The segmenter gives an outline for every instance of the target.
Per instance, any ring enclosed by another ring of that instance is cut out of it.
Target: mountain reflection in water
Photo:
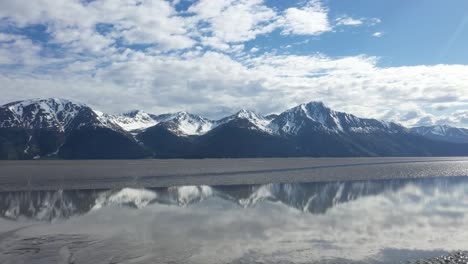
[[[399,180],[313,183],[277,184],[242,186],[188,186],[152,189],[138,189],[71,191],[43,191],[0,193],[0,263],[29,263],[32,258],[38,263],[255,263],[391,263],[428,258],[454,251],[468,249],[468,241],[464,232],[468,227],[468,177]]]

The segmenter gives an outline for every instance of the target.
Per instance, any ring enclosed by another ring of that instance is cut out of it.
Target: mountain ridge
[[[414,127],[410,129],[411,132],[417,134],[424,136],[431,139],[437,140],[441,140],[449,142],[458,143],[468,143],[468,129],[463,128],[459,128],[447,125],[435,125],[433,126],[426,126]]]
[[[401,156],[468,155],[468,140],[454,142],[450,138],[444,140],[444,136],[449,136],[468,135],[468,131],[446,126],[438,129],[453,132],[434,136],[436,128],[407,128],[396,123],[361,117],[331,109],[322,102],[310,102],[290,108],[277,115],[264,116],[250,110],[243,109],[229,116],[214,120],[209,119],[183,111],[174,113],[156,115],[139,110],[135,110],[113,115],[100,112],[84,104],[57,98],[21,100],[0,106],[0,159],[27,159],[41,157],[64,158],[140,158],[147,157],[170,158],[244,157],[332,156]]]

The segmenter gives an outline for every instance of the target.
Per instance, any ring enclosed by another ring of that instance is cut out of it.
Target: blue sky
[[[429,64],[465,64],[468,60],[468,53],[465,47],[468,45],[468,2],[461,0],[450,1],[422,0],[406,1],[402,0],[380,1],[359,0],[355,1],[338,1],[329,1],[330,10],[334,10],[331,14],[347,13],[354,17],[377,17],[383,21],[375,29],[385,33],[384,38],[376,40],[366,37],[364,32],[360,30],[334,36],[336,41],[330,40],[330,43],[338,43],[346,38],[349,45],[344,54],[331,54],[341,49],[337,46],[333,46],[324,52],[337,56],[350,55],[354,52],[367,54],[382,57],[384,65],[395,66]]]
[[[121,112],[131,109],[140,109],[156,113],[184,110],[214,118],[234,112],[240,108],[249,108],[263,114],[274,113],[304,102],[320,100],[336,110],[351,112],[357,115],[395,121],[410,126],[420,125],[447,124],[468,127],[468,2],[463,0],[443,1],[432,0],[392,1],[358,0],[311,0],[291,1],[269,0],[199,0],[195,1],[135,0],[100,0],[90,1],[68,0],[40,0],[34,1],[19,0],[0,2],[0,103],[35,97],[62,97],[87,103],[106,112]]]

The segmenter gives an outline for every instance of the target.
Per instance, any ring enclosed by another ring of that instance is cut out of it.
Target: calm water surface
[[[230,263],[396,263],[429,258],[468,249],[468,176],[418,179],[341,182],[274,184],[234,186],[190,186],[149,189],[127,189],[109,190],[12,192],[0,193],[0,263]]]

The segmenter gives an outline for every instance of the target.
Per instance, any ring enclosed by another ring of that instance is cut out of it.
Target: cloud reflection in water
[[[446,252],[468,249],[468,242],[464,230],[468,230],[468,178],[442,178],[434,179],[287,184],[272,184],[257,186],[191,186],[149,190],[126,189],[111,191],[68,191],[52,193],[18,193],[2,194],[0,210],[4,217],[17,221],[0,220],[0,233],[20,227],[14,234],[0,239],[0,252],[6,252],[16,245],[20,248],[31,237],[50,237],[79,235],[83,237],[79,248],[69,249],[73,257],[84,262],[105,263],[111,258],[126,261],[132,259],[137,263],[149,263],[153,261],[185,263],[305,263],[326,261],[337,262],[363,261],[367,263],[392,263],[436,256]],[[1,253],[0,262],[8,264],[8,255]],[[99,241],[99,254],[89,254],[97,249],[94,241]],[[59,243],[62,247],[71,244],[65,239]],[[48,243],[39,243],[38,247],[48,248]],[[53,256],[47,256],[47,261],[54,261]],[[29,252],[20,257],[27,259]]]

